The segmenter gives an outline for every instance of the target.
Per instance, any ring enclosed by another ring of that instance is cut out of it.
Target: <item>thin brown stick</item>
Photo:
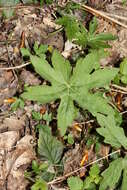
[[[120,93],[123,94],[127,94],[127,92],[117,89],[111,88],[111,91],[114,92]]]
[[[115,88],[123,91],[127,93],[127,87],[123,87],[115,84],[110,85]]]
[[[86,124],[93,123],[95,121],[93,120],[88,120],[90,121],[79,122],[75,122],[74,125],[78,124],[83,125],[81,124]]]
[[[124,111],[120,113],[122,115],[127,113],[127,111]]]
[[[99,162],[100,161],[109,157],[110,156],[111,156],[117,153],[120,153],[120,149],[118,150],[113,152],[103,157],[93,161],[84,166],[77,169],[63,176],[57,178],[48,183],[48,185],[50,185],[62,182],[62,181],[66,180],[66,178],[70,177],[70,176],[75,174],[77,172],[81,171],[83,169],[88,167],[89,166]]]
[[[20,69],[26,66],[31,64],[31,62],[27,62],[27,63],[13,67],[1,68],[0,67],[0,71],[4,70],[2,71],[7,70],[5,71],[11,70]]]
[[[127,25],[124,24],[117,20],[113,18],[112,18],[104,13],[104,12],[96,10],[86,5],[82,5],[81,3],[81,8],[86,11],[87,11],[96,16],[99,16],[109,21],[121,26],[127,29]]]
[[[106,12],[102,12],[108,16],[116,18],[122,20],[127,21],[127,17],[121,16],[114,14]]]

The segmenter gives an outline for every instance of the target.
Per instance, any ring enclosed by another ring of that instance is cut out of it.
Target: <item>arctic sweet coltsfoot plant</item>
[[[62,17],[56,20],[56,23],[63,26],[68,40],[72,41],[78,45],[80,45],[83,49],[87,47],[89,47],[93,49],[107,48],[112,47],[106,42],[109,41],[117,39],[117,37],[112,35],[111,33],[104,33],[96,34],[97,27],[98,25],[96,17],[94,17],[92,21],[91,21],[89,25],[89,29],[87,30],[81,22],[77,21],[75,17],[73,16],[67,15],[63,15]]]
[[[22,49],[22,55],[28,55],[32,64],[34,67],[36,72],[44,79],[50,82],[50,85],[44,85],[28,87],[27,86],[26,91],[20,96],[24,99],[41,102],[42,104],[49,103],[58,99],[61,99],[57,113],[58,127],[60,130],[62,137],[66,131],[68,126],[72,124],[72,120],[73,121],[77,115],[77,109],[73,102],[77,103],[79,107],[92,113],[93,116],[97,117],[98,113],[107,116],[112,115],[112,117],[115,117],[115,110],[109,105],[107,100],[103,96],[96,92],[94,93],[92,89],[103,87],[102,88],[110,84],[111,80],[113,80],[115,76],[118,72],[118,69],[114,68],[110,69],[110,68],[101,69],[99,66],[99,62],[100,58],[104,56],[104,52],[103,54],[102,51],[94,51],[90,53],[84,58],[80,58],[77,62],[75,67],[73,68],[68,60],[64,59],[64,57],[56,50],[53,51],[52,60],[52,67],[48,62],[45,56],[38,56],[30,54],[26,49]]]

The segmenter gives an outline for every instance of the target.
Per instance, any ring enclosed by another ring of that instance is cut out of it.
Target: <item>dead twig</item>
[[[111,87],[111,91],[114,92],[120,93],[123,94],[127,94],[127,92],[120,90],[112,88]]]
[[[24,67],[26,67],[26,66],[31,64],[31,62],[27,62],[27,63],[20,65],[12,67],[6,67],[8,68],[4,67],[6,68],[0,68],[0,72],[1,71],[7,70],[5,71],[11,70],[20,69]]]
[[[118,150],[113,152],[103,157],[93,161],[84,166],[77,169],[63,176],[57,178],[48,183],[48,185],[56,184],[61,182],[65,180],[66,180],[66,178],[70,177],[70,176],[75,174],[77,172],[81,171],[83,169],[88,167],[89,166],[99,162],[102,160],[103,160],[109,157],[110,156],[111,156],[117,153],[120,153],[120,149]]]
[[[114,14],[106,12],[102,12],[104,13],[108,16],[116,18],[122,20],[127,21],[127,17],[121,16]]]
[[[122,115],[127,113],[127,111],[124,111],[120,113]]]
[[[121,90],[125,92],[126,92],[127,95],[127,87],[123,87],[115,84],[112,84],[111,87]]]
[[[109,21],[114,23],[115,24],[119,25],[127,29],[127,25],[126,25],[119,21],[105,14],[105,12],[100,11],[93,9],[95,8],[88,7],[90,6],[80,4],[82,9],[89,12],[94,15],[98,17],[99,16]]]

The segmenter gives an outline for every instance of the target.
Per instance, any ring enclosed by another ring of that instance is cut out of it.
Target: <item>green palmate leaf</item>
[[[73,99],[72,101],[71,97],[67,96],[63,96],[61,100],[60,105],[58,109],[58,116],[57,114],[58,122],[58,126],[60,129],[62,135],[64,135],[66,131],[67,127],[68,126],[73,123],[71,122],[74,120],[76,113],[75,106],[74,108]]]
[[[47,161],[51,164],[55,165],[59,163],[63,152],[63,146],[60,141],[59,141],[54,137],[53,137],[51,133],[51,129],[47,126],[42,126],[39,131],[38,149],[38,151],[39,155],[43,156],[41,157],[42,159]]]
[[[83,47],[84,49],[87,45],[94,49],[106,48],[110,47],[107,43],[108,40],[115,40],[116,38],[116,36],[111,35],[113,34],[107,33],[95,34],[95,31],[97,27],[97,21],[95,17],[94,18],[90,23],[89,26],[89,31],[84,27],[82,23],[78,22],[75,18],[66,15],[61,18],[57,20],[57,24],[63,25],[65,29],[66,34],[68,39],[71,40],[77,44]]]
[[[99,190],[105,190],[110,187],[110,188],[114,189],[116,184],[117,184],[122,172],[123,167],[122,166],[123,159],[122,158],[118,158],[118,159],[110,163],[109,168],[107,169],[102,173],[103,179],[100,185]]]
[[[71,190],[83,190],[83,181],[78,177],[70,177],[70,179],[69,177],[67,181],[70,189]]]
[[[98,95],[97,93],[90,93],[90,90],[94,88],[104,87],[105,85],[109,85],[110,82],[115,76],[118,71],[117,69],[99,69],[99,62],[100,58],[104,57],[105,55],[104,51],[93,51],[89,54],[83,59],[79,59],[74,69],[72,74],[71,69],[72,71],[69,61],[66,60],[55,50],[52,57],[52,66],[46,61],[44,57],[39,57],[31,55],[30,56],[31,61],[35,69],[42,77],[50,82],[51,86],[46,85],[31,87],[26,88],[27,92],[22,93],[22,98],[31,100],[38,101],[42,103],[47,103],[53,101],[57,99],[62,99],[58,109],[58,126],[63,136],[66,131],[67,127],[71,124],[76,115],[76,110],[74,106],[74,100],[78,103],[80,107],[89,111],[95,116],[97,117],[99,112],[106,115],[111,115],[115,116],[115,112],[111,106],[109,106],[108,101],[103,98],[102,95]]]
[[[98,114],[97,117],[98,122],[101,126],[101,128],[99,128],[98,127],[97,132],[105,138],[104,142],[111,144],[113,147],[117,147],[118,148],[122,146],[127,149],[127,139],[124,133],[123,128],[116,126],[116,123],[114,117],[112,115],[106,116],[108,117]]]
[[[28,87],[26,88],[27,92],[24,92],[21,96],[22,98],[35,101],[38,101],[42,103],[47,103],[55,100],[59,98],[61,98],[59,97],[63,94],[61,93],[64,93],[64,88],[65,87],[61,86],[59,88],[56,86],[52,87],[54,86],[41,85],[43,86],[38,86]]]

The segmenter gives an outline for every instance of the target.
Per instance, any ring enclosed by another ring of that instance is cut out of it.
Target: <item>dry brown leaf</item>
[[[7,189],[10,190],[25,190],[28,182],[27,181],[24,177],[24,172],[35,157],[34,151],[33,148],[35,145],[33,137],[31,135],[27,135],[22,138],[22,139],[18,141],[15,147],[17,147],[14,149],[13,147],[12,151],[6,152],[6,155],[4,149],[3,150],[3,154],[1,154],[1,162],[2,162],[0,170],[1,171],[0,173],[2,177],[1,176],[0,187],[4,188],[3,187],[5,182],[7,181]]]
[[[29,71],[28,71],[24,69],[23,69],[20,76],[21,82],[22,80],[25,84],[32,85],[39,85],[41,82],[34,74]]]
[[[71,172],[80,167],[80,161],[82,157],[81,148],[80,150],[80,146],[81,145],[77,144],[76,143],[75,148],[72,149],[67,151],[64,156],[63,161],[64,159],[64,175],[66,175],[66,174]]]
[[[10,118],[5,118],[3,122],[4,126],[5,124],[5,128],[6,128],[10,131],[18,131],[24,129],[25,123],[25,118],[26,120],[25,116],[21,117],[22,118],[18,119],[15,117],[11,116]]]
[[[2,105],[3,104],[5,99],[12,97],[16,92],[17,88],[17,81],[14,76],[12,72],[13,71],[0,71],[0,105]],[[4,66],[0,66],[0,68],[2,67],[6,67]]]
[[[19,132],[17,131],[7,131],[9,132],[0,133],[0,149],[9,149],[13,146],[14,146],[17,141],[18,141],[20,136],[19,137]]]
[[[100,151],[99,149],[98,155],[102,157],[107,156],[108,155],[110,150],[110,146],[101,144]]]

